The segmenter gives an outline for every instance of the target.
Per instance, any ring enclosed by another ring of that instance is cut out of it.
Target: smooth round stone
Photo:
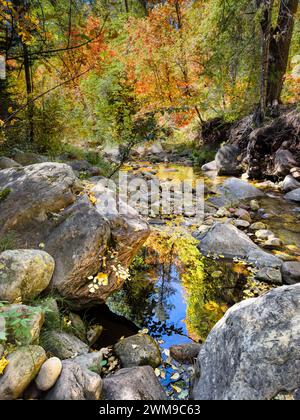
[[[262,229],[264,230],[259,230],[255,232],[255,236],[259,239],[263,240],[267,240],[273,237],[274,237],[274,233],[268,230]]]
[[[238,219],[244,220],[248,222],[249,222],[249,226],[251,222],[251,217],[248,211],[244,209],[240,208],[235,212],[235,217],[240,218]]]
[[[50,389],[54,386],[58,379],[61,373],[62,369],[62,363],[60,359],[56,357],[53,357],[49,359],[43,364],[35,381],[38,389],[42,391],[46,391]]]
[[[245,220],[237,219],[238,220],[234,220],[233,223],[236,227],[241,228],[247,228],[251,225],[250,224],[249,222]]]
[[[278,238],[273,237],[275,238],[270,238],[265,242],[264,242],[263,246],[273,248],[273,247],[276,248],[281,246],[282,244],[281,240]]]
[[[251,200],[250,203],[250,207],[252,211],[258,211],[260,207],[258,201],[256,200]]]

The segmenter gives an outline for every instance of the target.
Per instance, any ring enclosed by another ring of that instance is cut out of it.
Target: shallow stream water
[[[223,260],[216,260],[203,257],[203,281],[205,286],[195,283],[187,290],[176,264],[172,262],[168,265],[160,265],[138,272],[131,281],[127,282],[121,291],[113,295],[108,302],[109,309],[114,313],[128,320],[139,329],[146,329],[153,337],[157,339],[163,351],[173,345],[189,342],[193,340],[199,342],[205,337],[212,325],[211,321],[202,310],[203,302],[217,302],[220,307],[227,308],[247,297],[244,293],[249,272],[241,262],[227,262]],[[254,221],[262,221],[283,241],[281,252],[295,258],[300,255],[300,238],[299,207],[283,199],[281,194],[273,191],[266,191],[266,197],[258,200],[263,211],[262,217]],[[209,178],[191,167],[164,164],[152,165],[146,163],[141,165],[140,171],[152,171],[159,180],[164,181],[192,179],[204,180],[210,188],[215,188],[223,182],[224,178]],[[127,336],[135,333],[134,328],[125,330],[117,320],[115,341],[123,335]],[[162,383],[168,387],[173,382],[169,379],[175,372],[167,366]]]
[[[109,306],[111,310],[131,320],[140,328],[147,328],[152,335],[163,340],[163,347],[167,348],[174,344],[188,342],[192,339],[199,339],[199,335],[193,326],[186,321],[189,298],[181,280],[181,276],[174,264],[166,270],[162,267],[139,273],[135,281],[126,285],[124,289],[109,300]],[[268,190],[266,197],[259,200],[261,206],[267,216],[267,219],[260,219],[283,241],[282,252],[292,255],[300,255],[300,225],[299,221],[300,211],[296,204],[290,203],[283,199],[281,194]],[[241,291],[246,275],[245,270],[237,269],[236,264],[225,263],[224,261],[215,261],[206,258],[204,262],[205,282],[214,284],[215,290],[215,295],[219,301],[224,301],[228,306],[243,298]],[[152,165],[146,162],[135,171],[154,171],[156,177],[161,181],[167,180],[171,181],[194,180],[202,180],[210,187],[216,187],[224,181],[225,177],[210,178],[192,167],[186,166],[162,164]],[[217,271],[223,272],[219,279],[211,278],[211,274]]]

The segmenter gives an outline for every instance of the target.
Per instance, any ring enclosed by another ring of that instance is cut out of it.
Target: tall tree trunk
[[[260,22],[261,32],[261,47],[262,51],[261,56],[261,69],[260,92],[260,102],[258,110],[256,116],[256,121],[259,125],[263,121],[266,113],[267,101],[267,91],[269,70],[270,54],[271,28],[272,19],[272,15],[274,0],[256,0],[256,4],[258,9],[260,9],[262,14]]]
[[[128,0],[124,0],[125,4],[125,9],[126,13],[129,13],[129,5]]]
[[[277,24],[276,28],[272,30],[272,34],[270,46],[267,94],[267,106],[272,108],[279,103],[284,81],[284,77],[287,69],[288,59],[294,24],[294,18],[297,11],[299,0],[281,0]]]
[[[28,48],[26,44],[22,43],[24,59],[24,66],[25,78],[27,98],[28,106],[27,105],[28,125],[29,125],[28,132],[28,140],[32,143],[34,140],[34,120],[33,122],[34,114],[34,106],[33,102],[31,102],[33,91],[33,87],[31,71],[31,65],[29,57]]]

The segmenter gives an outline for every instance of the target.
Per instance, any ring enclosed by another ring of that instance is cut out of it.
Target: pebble
[[[267,240],[271,238],[274,238],[275,236],[273,232],[269,230],[263,229],[255,232],[255,236],[259,239],[263,240]]]
[[[216,212],[215,216],[218,217],[222,218],[223,217],[229,217],[230,215],[230,213],[226,208],[222,207]]]
[[[250,203],[250,207],[252,211],[257,211],[259,210],[260,206],[257,200],[251,200]]]
[[[253,223],[250,227],[250,230],[254,231],[265,230],[267,229],[267,226],[262,222],[257,222]]]
[[[247,228],[251,225],[250,224],[248,221],[240,219],[235,219],[237,220],[233,220],[233,224],[237,227],[243,228]]]
[[[251,221],[251,217],[248,211],[244,209],[240,208],[234,213],[235,217],[240,218],[238,219],[244,220],[248,222],[249,222],[250,225]]]
[[[37,388],[42,391],[46,391],[53,387],[58,379],[61,373],[62,369],[62,363],[60,359],[56,357],[53,357],[49,359],[43,364],[35,381]]]
[[[273,237],[275,238],[270,238],[265,242],[263,244],[264,247],[275,248],[281,247],[282,245],[282,241],[278,238]]]

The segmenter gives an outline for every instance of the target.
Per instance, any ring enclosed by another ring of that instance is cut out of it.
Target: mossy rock
[[[5,369],[3,376],[0,376],[0,400],[14,400],[20,397],[32,381],[37,375],[42,365],[46,359],[46,354],[43,348],[31,345],[19,348],[8,356],[7,359],[9,363]]]
[[[88,345],[83,342],[75,336],[71,334],[67,333],[63,331],[53,331],[45,331],[41,336],[41,343],[46,351],[62,360],[72,358],[76,356],[88,353],[89,349]]]
[[[158,345],[154,339],[148,335],[144,334],[139,334],[126,338],[118,342],[114,347],[114,351],[121,361],[122,367],[146,366],[147,365],[151,366],[154,368],[158,367],[162,362],[160,350]]]
[[[21,301],[23,302],[35,298],[49,285],[54,269],[55,264],[54,260],[50,255],[43,251],[37,250],[30,250],[22,249],[20,250],[8,250],[0,254],[0,300],[6,301],[12,303]]]

